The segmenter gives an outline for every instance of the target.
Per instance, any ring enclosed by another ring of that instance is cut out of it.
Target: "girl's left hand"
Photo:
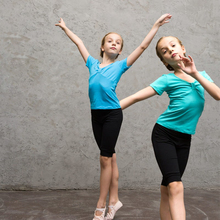
[[[178,66],[186,73],[192,76],[197,73],[197,70],[194,62],[191,56],[187,56],[190,58],[180,56],[180,60],[182,61],[181,65],[179,62]]]

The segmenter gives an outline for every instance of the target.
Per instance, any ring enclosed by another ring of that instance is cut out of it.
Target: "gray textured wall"
[[[115,31],[121,34],[126,42],[120,59],[124,59],[138,46],[159,16],[165,13],[171,13],[173,17],[170,23],[161,28],[149,47],[129,71],[122,78],[118,85],[117,92],[119,99],[123,98],[145,87],[167,71],[155,54],[155,45],[160,36],[171,35],[179,37],[185,46],[188,54],[192,55],[199,70],[206,70],[215,82],[220,86],[219,26],[220,20],[219,8],[220,4],[218,0],[203,1],[199,0],[172,0],[168,1],[162,0],[147,1],[143,0],[114,0],[110,1],[96,0],[18,0],[0,0],[0,75],[1,79],[0,104],[0,189],[74,189],[97,188],[99,184],[99,152],[93,137],[90,120],[90,112],[88,94],[88,71],[76,47],[55,24],[62,16],[69,28],[82,38],[91,55],[98,58],[101,39],[108,31]],[[161,175],[155,160],[150,139],[152,128],[157,118],[165,109],[168,104],[168,100],[165,93],[162,97],[154,97],[148,100],[137,104],[124,111],[124,121],[117,146],[117,155],[120,174],[120,188],[154,188],[159,186]],[[220,119],[220,104],[206,94],[206,107],[198,125],[197,133],[193,138],[191,154],[183,180],[186,187],[205,187],[212,188],[219,187],[220,179],[219,171]]]

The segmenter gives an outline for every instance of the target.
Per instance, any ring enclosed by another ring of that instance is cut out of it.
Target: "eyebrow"
[[[112,37],[108,37],[107,35],[107,41],[109,39],[113,40],[113,38]],[[115,40],[118,41],[118,40],[122,42],[122,40],[123,39],[119,38]]]
[[[165,49],[167,47],[162,47],[161,50]],[[173,41],[172,39],[169,43],[169,44],[173,42]]]

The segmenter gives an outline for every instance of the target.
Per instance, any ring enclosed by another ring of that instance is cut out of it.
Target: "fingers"
[[[172,15],[171,15],[167,13],[167,14],[162,15],[159,20],[159,22],[162,26],[164,23],[169,23],[170,18],[171,20]]]
[[[62,18],[61,17],[59,21],[58,22],[60,23],[56,24],[54,25],[56,26],[60,26],[61,28],[61,26],[64,22]]]
[[[170,14],[164,14],[163,16],[163,20],[167,20],[171,19],[172,15]]]
[[[193,62],[193,58],[189,55],[187,56],[190,58],[191,62]]]
[[[184,57],[180,56],[180,60],[188,62],[193,62],[193,59],[189,54],[188,57]]]

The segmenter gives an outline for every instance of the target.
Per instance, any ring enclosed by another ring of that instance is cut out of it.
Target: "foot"
[[[105,216],[105,220],[110,220],[114,219],[114,217],[116,213],[123,205],[119,200],[115,205],[109,206],[109,208],[110,212],[108,212],[106,218]]]
[[[105,220],[105,216],[104,218],[105,214],[105,212],[106,208],[96,208],[95,213],[94,211],[94,216],[93,220]],[[102,214],[99,214],[100,213]]]

